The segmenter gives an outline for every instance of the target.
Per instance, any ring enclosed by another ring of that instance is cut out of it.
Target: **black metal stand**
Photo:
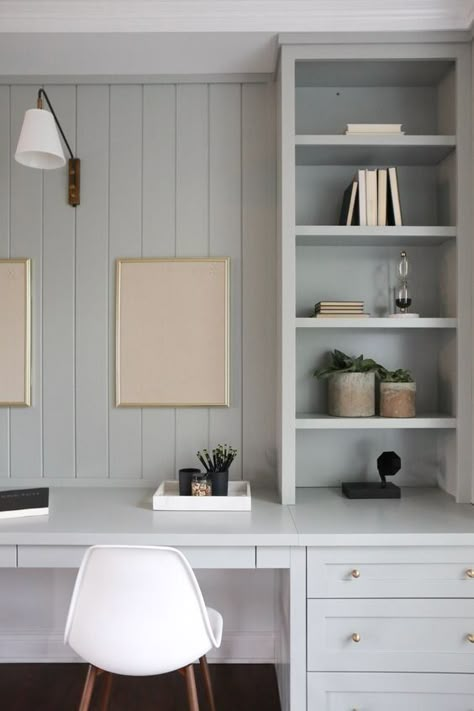
[[[342,484],[342,491],[345,496],[350,499],[401,499],[401,491],[399,487],[391,483],[384,484],[377,482],[373,483],[363,482],[347,482]]]

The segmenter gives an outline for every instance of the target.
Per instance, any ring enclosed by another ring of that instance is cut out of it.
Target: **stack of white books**
[[[402,124],[384,124],[380,123],[374,124],[370,123],[364,124],[366,123],[354,124],[347,124],[345,135],[366,135],[370,134],[377,135],[403,135],[405,131],[402,131]]]
[[[383,226],[389,225],[402,226],[402,217],[398,185],[397,171],[395,167],[374,169],[359,169],[352,182],[344,192],[339,222],[340,225]]]

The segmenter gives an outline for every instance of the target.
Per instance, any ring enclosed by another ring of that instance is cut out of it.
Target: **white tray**
[[[153,496],[153,510],[181,511],[251,511],[251,496],[250,483],[246,481],[229,481],[228,488],[228,496],[179,496],[179,481],[170,480],[162,482]]]

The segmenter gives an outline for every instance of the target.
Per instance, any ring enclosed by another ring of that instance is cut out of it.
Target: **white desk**
[[[295,507],[280,506],[275,495],[254,491],[252,512],[221,513],[153,512],[151,505],[152,488],[65,488],[50,489],[50,515],[46,517],[0,520],[0,566],[22,568],[77,568],[85,548],[92,544],[113,543],[170,545],[182,548],[195,568],[282,569],[277,609],[281,610],[283,643],[278,668],[279,682],[285,711],[323,711],[327,708],[359,708],[380,711],[380,688],[390,678],[394,702],[417,710],[420,699],[434,705],[429,679],[436,679],[439,699],[449,699],[449,708],[464,711],[474,708],[474,676],[467,672],[474,670],[474,645],[466,641],[467,633],[474,632],[474,581],[466,573],[474,567],[474,507],[457,503],[437,489],[404,489],[401,501],[348,501],[335,489],[300,489]],[[354,645],[346,635],[361,627],[361,642]],[[390,643],[381,634],[385,624],[391,631]],[[421,627],[413,637],[413,627]]]

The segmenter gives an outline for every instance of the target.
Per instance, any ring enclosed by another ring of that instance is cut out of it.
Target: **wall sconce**
[[[46,93],[43,89],[38,89],[37,108],[26,111],[14,159],[19,163],[26,166],[45,170],[63,167],[66,161],[57,128],[70,154],[68,172],[68,203],[75,207],[80,204],[80,160],[74,156],[57,117]],[[44,110],[42,96],[46,101],[50,111]]]

